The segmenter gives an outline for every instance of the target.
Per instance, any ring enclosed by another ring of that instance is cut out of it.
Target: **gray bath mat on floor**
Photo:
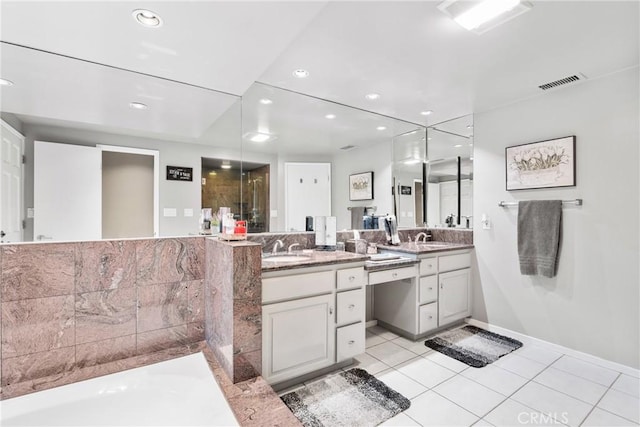
[[[305,427],[338,426],[376,426],[410,407],[410,401],[400,394],[390,388],[364,370],[358,368],[354,368],[312,383],[280,397]]]
[[[468,325],[461,328],[446,332],[426,341],[426,346],[473,367],[479,368],[491,363],[503,356],[523,346],[523,344],[517,340],[472,326]]]

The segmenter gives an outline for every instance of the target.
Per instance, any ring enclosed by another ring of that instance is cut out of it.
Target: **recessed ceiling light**
[[[370,93],[366,95],[365,94],[365,98],[369,100],[376,100],[380,98],[380,94],[376,93]]]
[[[425,110],[427,111],[423,111],[419,114],[426,116],[430,115],[434,112],[431,110]]]
[[[227,170],[232,168],[233,167],[229,164],[222,164],[221,167],[223,169],[227,169]]]
[[[428,137],[427,140],[432,140],[432,137]]]
[[[149,10],[143,9],[137,9],[132,12],[132,15],[137,22],[146,27],[153,28],[157,28],[161,26],[163,22],[159,15]]]
[[[420,159],[411,159],[404,161],[404,164],[409,165],[411,165],[415,164],[420,163]]]
[[[473,143],[469,143],[469,146],[473,146]]]
[[[472,157],[471,155],[470,160],[473,161],[474,159],[473,155]]]
[[[386,130],[386,127],[384,126],[378,126],[376,129],[380,131],[385,130]]]
[[[0,86],[12,86],[15,84],[12,81],[5,79],[0,78]]]
[[[462,144],[458,144],[454,145],[454,148],[458,148],[462,147]]]
[[[327,114],[325,117],[325,118],[329,119],[333,119],[337,117],[336,116],[335,114]]]
[[[132,102],[129,104],[130,108],[135,109],[141,110],[145,110],[149,107],[146,104],[138,102]]]
[[[273,103],[274,102],[270,99],[266,98],[263,98],[259,100],[260,103],[264,105],[269,105]]]
[[[473,125],[467,125],[466,128],[468,129],[472,129],[473,127]]]
[[[526,1],[516,0],[484,0],[471,2],[467,1],[453,0],[446,0],[438,5],[438,9],[449,16],[457,23],[467,30],[480,34],[510,20],[531,9],[532,5]]]
[[[209,172],[210,177],[211,176],[214,176],[218,174],[216,173],[218,172],[213,171]]]
[[[243,135],[243,138],[249,140],[253,142],[261,143],[270,141],[276,139],[274,135],[266,133],[260,132],[248,132]]]
[[[293,76],[297,78],[304,78],[308,77],[310,73],[306,70],[304,69],[297,69],[293,71]]]

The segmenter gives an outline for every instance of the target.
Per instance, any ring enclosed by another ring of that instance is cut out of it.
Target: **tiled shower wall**
[[[0,383],[2,387],[21,382],[65,373],[73,370],[158,351],[204,340],[204,237],[88,242],[8,245],[0,247]]]

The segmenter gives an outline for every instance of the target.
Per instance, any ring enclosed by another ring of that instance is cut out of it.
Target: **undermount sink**
[[[451,245],[451,243],[445,242],[438,242],[428,241],[426,242],[416,242],[415,244],[418,246],[446,246]]]
[[[277,255],[272,255],[264,256],[263,254],[262,262],[294,262],[307,260],[311,256],[305,255],[285,254],[281,255],[275,254]]]

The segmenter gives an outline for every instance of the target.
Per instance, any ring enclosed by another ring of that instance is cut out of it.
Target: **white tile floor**
[[[386,426],[529,426],[552,425],[585,426],[640,426],[640,379],[563,354],[536,344],[527,343],[521,348],[482,368],[473,368],[424,346],[424,339],[414,342],[401,337],[378,326],[367,329],[366,353],[356,358],[356,365],[343,368],[349,369],[355,366],[362,368],[411,400],[411,408],[382,424]]]

